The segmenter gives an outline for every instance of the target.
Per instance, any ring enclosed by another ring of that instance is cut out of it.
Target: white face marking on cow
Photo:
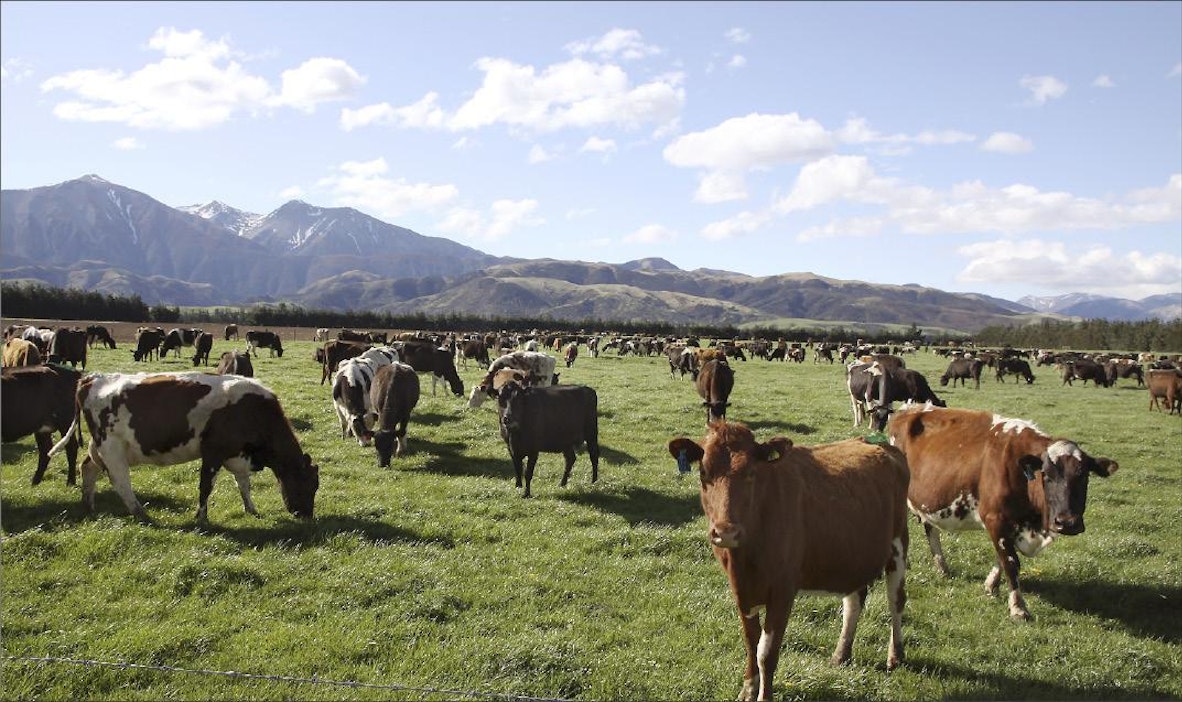
[[[925,523],[930,524],[943,530],[954,531],[985,529],[978,510],[979,504],[978,498],[969,493],[962,493],[948,505],[943,507],[934,507],[927,505],[918,505],[908,500],[909,509]]]
[[[1053,462],[1057,462],[1063,458],[1069,456],[1073,457],[1078,461],[1082,463],[1083,459],[1082,453],[1077,445],[1071,441],[1061,440],[1053,443],[1047,449],[1048,458]]]
[[[1001,433],[1019,433],[1025,430],[1029,430],[1040,436],[1046,436],[1046,434],[1033,423],[1027,420],[1002,417],[1001,415],[993,414],[993,427]]]

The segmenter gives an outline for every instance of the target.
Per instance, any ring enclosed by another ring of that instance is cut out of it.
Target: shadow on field
[[[693,495],[675,497],[639,487],[626,487],[616,490],[600,492],[590,491],[568,494],[557,494],[555,498],[617,515],[625,519],[634,527],[641,523],[647,523],[670,527],[680,526],[694,521],[701,513],[700,499],[696,491]]]
[[[101,480],[96,492],[95,507],[93,514],[82,505],[80,491],[73,493],[70,499],[53,498],[28,505],[14,504],[10,501],[6,502],[0,515],[0,523],[5,531],[11,534],[19,533],[55,521],[72,523],[103,515],[132,519],[120,497],[111,489],[104,490]],[[144,506],[149,519],[161,511],[183,511],[191,509],[195,512],[197,502],[195,493],[192,501],[177,500],[168,495],[136,489],[136,496]]]
[[[411,425],[418,424],[429,426],[437,426],[455,421],[455,416],[450,414],[443,414],[435,412],[413,412],[411,418]]]
[[[771,431],[783,433],[789,435],[808,435],[816,432],[816,428],[809,425],[783,421],[779,420],[753,420],[744,422],[753,432],[764,431]]]
[[[425,439],[413,438],[410,450],[416,453],[434,454],[439,458],[427,461],[421,470],[441,475],[479,477],[502,479],[507,475],[512,476],[513,471],[512,463],[506,451],[504,457],[494,459],[470,456],[463,453],[469,446],[460,442],[435,442]]]
[[[332,515],[305,522],[294,520],[287,524],[238,527],[226,527],[215,524],[202,525],[201,532],[217,535],[245,546],[253,547],[279,543],[311,546],[324,544],[337,535],[354,534],[372,543],[398,542],[432,544],[448,549],[454,548],[454,540],[436,535],[429,536],[390,525],[377,518],[361,518],[352,516]]]
[[[13,443],[4,444],[0,449],[0,462],[7,464],[11,464],[19,462],[23,460],[30,454],[36,454],[36,447],[31,436],[27,438],[30,443],[19,444]],[[53,438],[55,441],[61,437],[55,434]],[[52,461],[49,468],[53,467]]]
[[[924,685],[923,693],[934,699],[949,699],[949,695],[943,692],[937,695],[930,685],[946,679],[955,690],[957,681],[963,681],[963,686],[981,690],[982,699],[1018,700],[1023,699],[1074,700],[1092,699],[1103,700],[1119,699],[1167,699],[1171,696],[1163,690],[1095,688],[1082,688],[1050,683],[1017,674],[1010,676],[991,673],[981,668],[927,660],[924,656],[913,656],[908,650],[908,658],[903,665],[908,668],[922,671],[930,682]],[[1021,668],[1010,668],[1017,673]],[[944,685],[940,685],[941,691],[946,689]]]
[[[1182,588],[1177,586],[1122,584],[1092,580],[1082,581],[1078,580],[1066,581],[1029,580],[1022,583],[1023,588],[1053,603],[1062,609],[1101,617],[1118,622],[1136,636],[1158,638],[1173,644],[1182,643]]]
[[[296,432],[304,433],[310,431],[314,428],[314,424],[308,420],[292,416],[289,415],[289,420],[292,427]]]

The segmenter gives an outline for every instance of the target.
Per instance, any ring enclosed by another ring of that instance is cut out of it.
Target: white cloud
[[[1049,100],[1061,97],[1066,93],[1068,88],[1067,84],[1052,76],[1027,76],[1020,78],[1019,85],[1031,93],[1031,99],[1038,104],[1044,104]]]
[[[527,159],[528,163],[533,164],[542,163],[553,159],[553,155],[546,150],[545,148],[538,144],[534,144],[530,150]]]
[[[336,168],[337,172],[319,180],[316,185],[330,191],[333,205],[358,208],[386,221],[391,221],[409,212],[420,210],[433,211],[449,203],[458,197],[458,189],[450,184],[410,183],[401,178],[396,179],[385,176],[389,169],[384,157],[368,161],[346,161]]]
[[[274,102],[278,105],[286,105],[311,113],[319,103],[349,99],[367,81],[342,59],[318,57],[307,60],[297,68],[284,71],[281,76],[282,89],[279,96]]]
[[[899,134],[883,134],[871,128],[867,121],[861,118],[853,118],[847,120],[843,126],[834,133],[835,137],[843,143],[854,144],[883,144],[894,148],[894,154],[907,153],[906,145],[917,144],[926,146],[935,145],[948,145],[975,141],[977,136],[956,130],[924,130],[915,135]]]
[[[477,143],[475,139],[465,135],[456,140],[452,145],[451,148],[458,151],[464,151],[475,147]]]
[[[660,47],[644,43],[641,33],[637,30],[614,28],[601,37],[570,43],[565,47],[568,52],[575,56],[594,54],[605,60],[615,58],[619,58],[627,60],[635,60],[662,53]]]
[[[471,208],[456,208],[450,211],[439,225],[440,231],[461,235],[473,240],[494,241],[502,239],[518,228],[537,226],[545,223],[544,219],[535,215],[539,203],[532,199],[514,200],[502,199],[492,203],[487,213]]]
[[[1028,139],[1012,132],[994,132],[980,146],[981,150],[1010,154],[1027,153],[1034,149],[1033,143]]]
[[[340,119],[340,126],[346,132],[359,127],[375,125],[395,126],[409,128],[439,128],[444,126],[446,118],[444,111],[438,106],[438,93],[431,92],[415,103],[397,108],[386,102],[369,105],[357,109],[343,108]]]
[[[865,218],[852,218],[841,220],[834,220],[824,225],[809,227],[803,230],[796,236],[796,240],[802,242],[833,238],[866,237],[879,234],[883,228],[883,221],[878,218],[869,217]]]
[[[640,243],[647,244],[666,243],[675,241],[678,237],[675,231],[667,227],[656,224],[650,224],[642,227],[623,238],[624,242],[629,243]]]
[[[117,149],[122,150],[134,150],[143,149],[144,145],[138,141],[135,137],[123,137],[113,142],[112,146]]]
[[[567,211],[564,216],[566,220],[574,220],[583,218],[591,215],[595,213],[595,208],[575,208]]]
[[[737,44],[745,44],[751,39],[749,32],[743,28],[735,27],[726,31],[724,35],[728,41]]]
[[[729,69],[730,68],[734,69],[741,68],[745,66],[747,62],[746,58],[743,55],[735,54],[729,61],[727,65]]]
[[[882,202],[887,200],[891,191],[895,186],[893,181],[880,178],[876,175],[865,157],[859,156],[833,155],[807,164],[802,168],[790,192],[774,204],[774,210],[780,214],[806,210],[840,200],[867,202]]]
[[[303,188],[297,185],[293,185],[282,190],[277,194],[285,201],[300,199],[306,194]]]
[[[130,73],[107,69],[82,69],[54,76],[40,83],[41,92],[65,91],[73,97],[53,106],[53,114],[64,120],[119,123],[141,129],[198,130],[224,123],[237,113],[255,114],[275,105],[294,105],[307,111],[325,99],[338,99],[347,94],[352,76],[361,79],[344,62],[334,59],[314,59],[284,74],[283,92],[277,94],[264,78],[249,74],[235,58],[235,54],[224,40],[210,41],[198,30],[184,32],[169,27],[157,29],[146,48],[163,53],[162,59]]]
[[[756,212],[745,211],[733,217],[708,224],[702,229],[701,236],[708,240],[717,241],[730,239],[754,232],[759,230],[773,219],[770,211]]]
[[[1106,74],[1100,74],[1092,82],[1093,87],[1106,88],[1112,88],[1116,87],[1115,82]]]
[[[32,66],[25,60],[17,58],[11,58],[4,61],[0,66],[0,80],[7,81],[20,82],[32,76],[33,72]]]
[[[615,140],[601,138],[592,136],[580,147],[579,152],[584,152],[608,154],[613,153],[618,149]]]
[[[1165,253],[1146,255],[1136,250],[1120,256],[1109,247],[1095,244],[1087,245],[1035,239],[1012,240],[1003,239],[971,244],[959,248],[958,253],[970,260],[956,278],[960,281],[970,283],[1035,283],[1054,289],[1105,291],[1111,295],[1136,299],[1150,295],[1178,290],[1182,283],[1182,258]]]
[[[1168,72],[1167,77],[1170,78],[1175,77],[1182,76],[1182,62],[1178,62],[1180,63],[1175,64],[1172,69]]]

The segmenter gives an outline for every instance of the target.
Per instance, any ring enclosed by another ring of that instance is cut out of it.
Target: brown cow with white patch
[[[237,376],[189,372],[144,374],[88,374],[79,382],[76,397],[76,415],[67,437],[72,439],[84,419],[91,436],[87,454],[82,464],[83,504],[93,511],[97,477],[103,469],[131,514],[146,522],[146,513],[131,488],[129,467],[140,464],[173,465],[200,459],[199,507],[195,518],[206,521],[208,500],[217,471],[224,466],[235,476],[246,512],[258,515],[250,495],[250,474],[269,466],[275,474],[285,506],[295,517],[312,518],[314,497],[319,485],[318,468],[302,450],[275,394],[256,380]],[[66,443],[65,439],[52,449],[51,456]]]
[[[245,377],[253,377],[253,365],[249,353],[231,351],[227,351],[222,353],[216,373],[220,375],[225,375],[229,374],[238,375]]]
[[[937,530],[986,529],[999,560],[985,580],[986,592],[996,595],[1003,571],[1010,586],[1009,613],[1017,621],[1031,618],[1020,591],[1018,552],[1032,558],[1059,536],[1083,533],[1089,474],[1109,477],[1119,466],[1111,459],[1090,457],[1074,441],[1050,437],[1029,421],[1002,417],[986,411],[919,407],[896,412],[888,426],[889,440],[906,454],[911,473],[909,507],[922,523],[939,572],[949,574]]]
[[[760,444],[746,425],[722,421],[709,425],[704,444],[678,437],[667,448],[678,461],[699,462],[702,504],[709,523],[708,537],[718,562],[726,572],[741,621],[747,655],[741,699],[771,699],[773,678],[788,620],[796,594],[806,591],[834,593],[843,597],[843,623],[832,661],[838,665],[850,660],[857,623],[867,597],[869,584],[885,574],[892,627],[888,648],[887,669],[900,665],[904,654],[901,625],[908,540],[907,508],[908,468],[902,453],[893,447],[868,443],[860,438],[803,448],[782,436]]]

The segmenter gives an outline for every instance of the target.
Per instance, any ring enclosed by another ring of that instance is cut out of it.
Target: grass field
[[[278,394],[305,450],[320,464],[321,482],[314,521],[297,522],[285,512],[271,471],[253,476],[260,519],[244,514],[234,481],[223,471],[213,492],[208,525],[196,524],[197,464],[133,468],[132,484],[155,524],[136,523],[103,478],[94,515],[85,514],[78,489],[65,486],[65,457],[56,456],[42,485],[29,486],[37,458],[32,437],[3,446],[2,504],[2,698],[15,700],[168,699],[454,699],[472,696],[660,700],[733,699],[740,687],[744,655],[738,620],[724,577],[709,551],[695,477],[680,478],[664,446],[675,435],[704,436],[704,412],[688,378],[672,380],[665,359],[582,355],[560,382],[588,384],[598,390],[603,459],[594,485],[582,451],[567,489],[558,488],[562,456],[542,455],[529,500],[520,498],[491,404],[472,411],[442,387],[433,397],[429,377],[409,428],[410,451],[388,470],[378,469],[375,451],[342,439],[307,333],[288,343],[283,358],[258,357],[255,375]],[[1061,539],[1036,559],[1023,559],[1022,575],[1033,622],[1011,623],[1003,600],[986,597],[982,584],[994,557],[983,531],[944,536],[952,578],[937,575],[918,525],[913,525],[904,628],[907,662],[889,674],[885,666],[889,625],[882,586],[873,587],[848,667],[827,664],[840,627],[840,599],[805,595],[796,601],[776,682],[777,696],[801,699],[1182,699],[1182,419],[1147,410],[1148,394],[1128,379],[1109,389],[1061,385],[1050,368],[1037,368],[1034,386],[983,379],[980,390],[937,386],[947,360],[922,352],[906,362],[924,373],[950,406],[978,408],[1032,420],[1049,433],[1078,440],[1089,453],[1121,462],[1115,476],[1091,481],[1085,534]],[[855,436],[841,365],[813,365],[738,361],[729,418],[749,424],[761,440],[782,433],[805,445]],[[190,371],[188,357],[135,365],[123,343],[117,350],[92,350],[88,371]],[[26,659],[41,657],[140,665],[135,668]],[[275,676],[258,678],[172,671],[167,668]],[[468,388],[482,373],[473,365],[460,373]],[[352,681],[377,687],[333,686],[330,681]],[[232,347],[218,338],[212,357]]]

